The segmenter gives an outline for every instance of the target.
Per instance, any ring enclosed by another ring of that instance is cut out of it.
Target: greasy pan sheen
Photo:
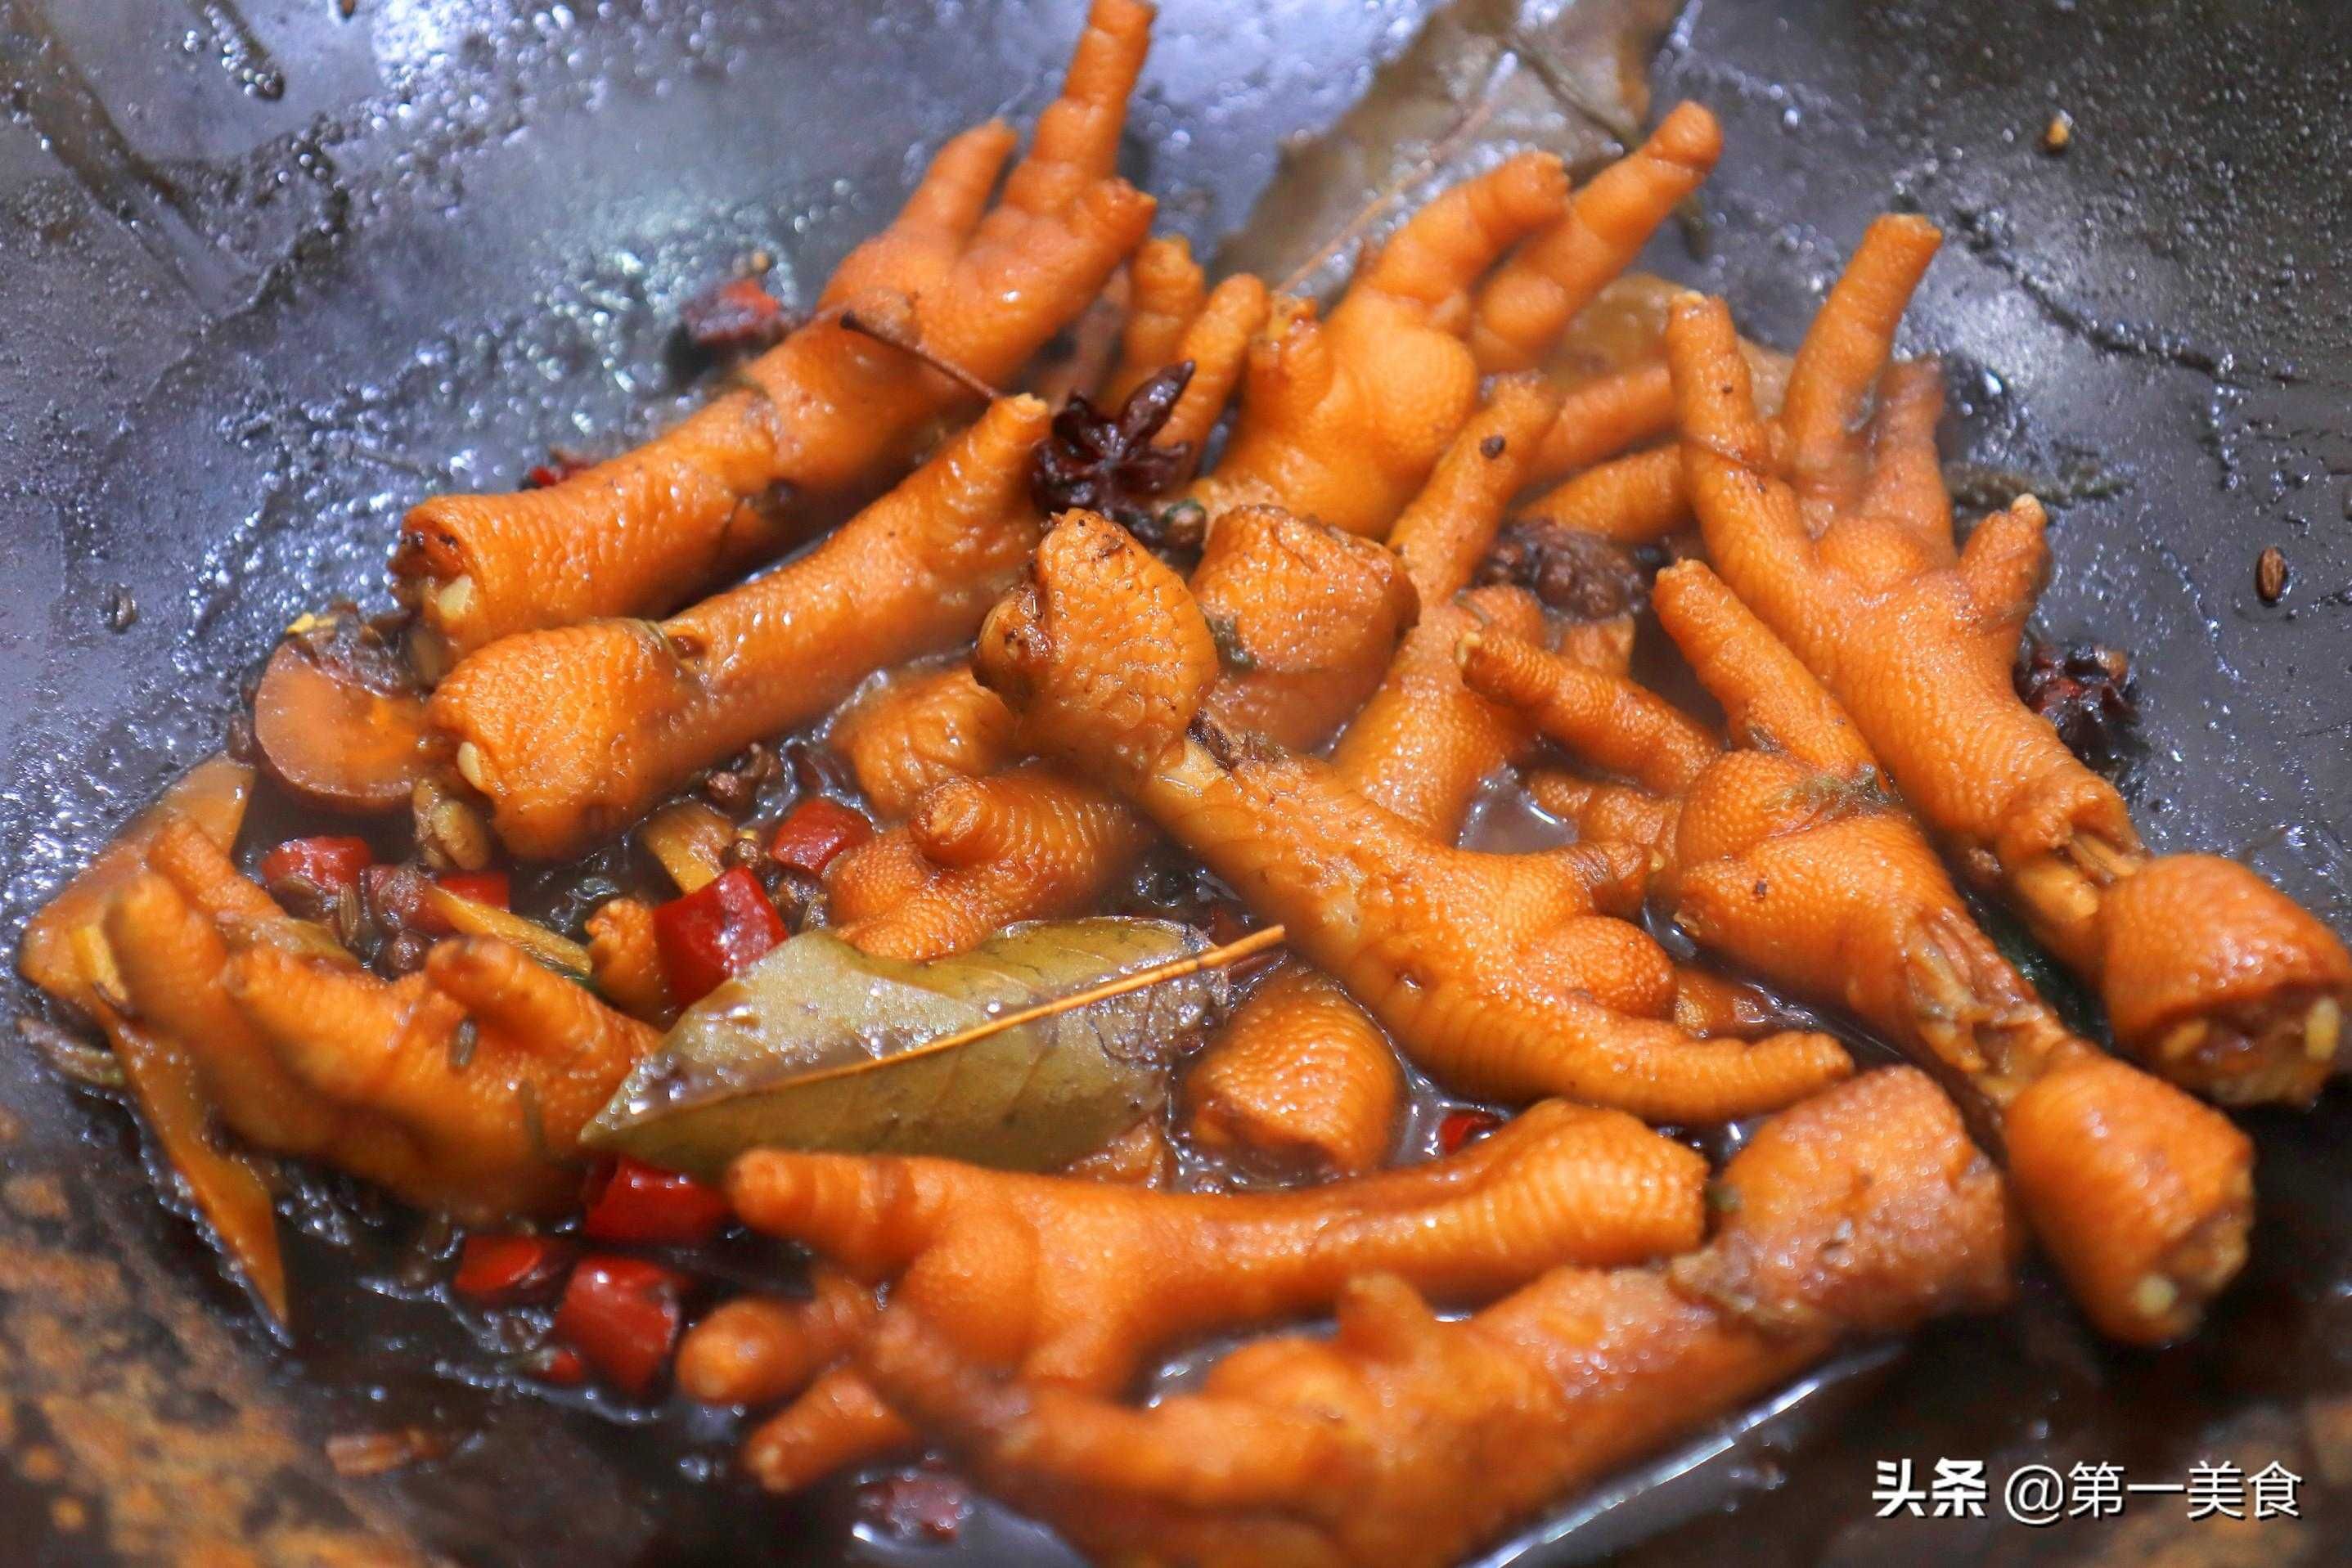
[[[1638,685],[1570,665],[1527,643],[1502,637],[1465,639],[1464,675],[1474,687],[1526,707],[1547,736],[1591,766],[1632,779],[1670,804],[1659,824],[1660,888],[1677,924],[1715,955],[1796,995],[1843,1008],[1938,1073],[1969,1106],[2003,1152],[2030,1225],[2092,1320],[2113,1338],[2156,1343],[2192,1331],[2203,1306],[2242,1266],[2252,1210],[2252,1142],[2224,1116],[2179,1090],[2107,1056],[2070,1032],[1976,925],[1916,822],[1885,793],[1874,758],[1836,702],[1706,567],[1689,562],[1661,574],[1654,595],[1659,615],[1744,746],[1727,754],[1705,732]],[[1932,442],[1933,419],[1914,426],[1912,436]]]
[[[2224,1102],[2309,1101],[2334,1069],[2352,978],[2352,956],[2322,923],[2238,863],[2205,854],[2150,855],[2113,786],[2083,765],[2013,691],[2011,663],[2049,565],[2042,507],[2029,496],[1980,522],[1958,549],[1923,418],[1924,393],[1898,379],[1877,463],[1856,432],[1902,312],[1940,236],[1924,219],[1891,215],[1874,225],[1808,335],[1790,376],[1782,420],[1790,442],[1790,478],[1777,478],[1726,307],[1691,296],[1673,308],[1667,336],[1693,496],[1716,570],[1842,702],[1895,785],[1970,878],[2016,908],[2041,941],[2103,997],[2118,1048],[2169,1079]]]
[[[841,326],[844,310],[872,318],[986,381],[1002,382],[1083,310],[1147,233],[1155,204],[1112,173],[1128,101],[1148,47],[1154,9],[1136,0],[1096,0],[1060,98],[1042,114],[1030,152],[1013,170],[992,211],[988,202],[1016,138],[1001,121],[978,127],[946,143],[895,223],[852,252],[829,281],[809,322],[739,371],[740,385],[654,442],[546,487],[514,495],[436,497],[411,511],[394,569],[443,665],[508,634],[604,617],[660,615],[791,541],[794,496],[849,493],[887,476],[929,422],[966,395],[900,350]]]
[[[1114,787],[1225,880],[1261,916],[1287,925],[1293,947],[1344,984],[1416,1061],[1451,1085],[1521,1100],[1555,1092],[1663,1120],[1709,1121],[1785,1105],[1849,1072],[1845,1052],[1827,1037],[1789,1032],[1751,1044],[1695,1040],[1664,1019],[1674,996],[1672,966],[1641,931],[1602,910],[1631,910],[1647,853],[1588,844],[1529,856],[1473,853],[1433,843],[1410,823],[1353,792],[1325,765],[1197,723],[1216,658],[1209,632],[1181,580],[1107,519],[1076,511],[1062,515],[1037,550],[1027,585],[991,612],[974,656],[979,677],[1008,697],[1033,742]]]
[[[1899,1331],[1937,1313],[1990,1309],[2007,1300],[2016,1244],[1999,1176],[1970,1145],[1950,1103],[1916,1071],[1874,1072],[1784,1113],[1763,1127],[1724,1172],[1721,1227],[1706,1247],[1664,1268],[1559,1269],[1464,1322],[1439,1322],[1412,1286],[1391,1274],[1359,1274],[1339,1298],[1335,1336],[1271,1338],[1229,1354],[1200,1387],[1138,1410],[1032,1377],[1007,1377],[915,1313],[896,1314],[863,1342],[858,1360],[894,1405],[959,1456],[985,1485],[1106,1562],[1203,1568],[1226,1564],[1442,1568],[1559,1496],[1777,1384],[1852,1334]]]
[[[1703,1228],[1705,1162],[1622,1113],[1548,1103],[1452,1158],[1316,1188],[1244,1194],[1173,1194],[1076,1179],[1001,1173],[944,1161],[756,1151],[737,1161],[727,1185],[738,1213],[758,1230],[802,1244],[864,1284],[893,1283],[883,1318],[914,1317],[972,1360],[1036,1383],[1106,1395],[1120,1392],[1151,1354],[1184,1338],[1325,1309],[1360,1273],[1391,1273],[1445,1301],[1486,1300],[1565,1261],[1601,1265],[1667,1257],[1696,1245]],[[850,1456],[905,1443],[913,1434],[844,1366],[754,1437],[746,1457],[763,1483],[785,1490],[827,1472]]]

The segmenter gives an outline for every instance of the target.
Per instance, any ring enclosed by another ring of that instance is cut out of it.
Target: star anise
[[[1054,418],[1050,435],[1036,449],[1031,477],[1032,497],[1049,514],[1074,507],[1089,508],[1122,524],[1149,544],[1173,543],[1155,537],[1162,511],[1150,499],[1172,486],[1183,473],[1192,455],[1191,442],[1156,447],[1152,441],[1165,424],[1193,373],[1193,363],[1187,361],[1158,371],[1139,384],[1115,413],[1097,411],[1085,396],[1074,394]]]
[[[2017,692],[2029,707],[2051,721],[2068,747],[2087,765],[2104,769],[2119,763],[2137,716],[2137,692],[2130,676],[2128,658],[2122,651],[2089,642],[2064,647],[2029,635],[2021,648],[2013,676]]]
[[[1535,517],[1521,520],[1504,530],[1475,575],[1479,585],[1503,583],[1530,588],[1547,607],[1585,621],[1601,620],[1640,610],[1646,599],[1648,572],[1634,552],[1599,536]]]

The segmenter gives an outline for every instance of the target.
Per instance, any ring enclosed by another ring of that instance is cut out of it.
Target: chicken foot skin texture
[[[777,486],[810,495],[848,492],[879,479],[930,420],[966,394],[898,349],[842,326],[845,309],[886,321],[934,354],[999,384],[1094,298],[1117,266],[1145,238],[1155,204],[1112,173],[1128,98],[1142,64],[1154,12],[1138,0],[1096,0],[1060,99],[1043,113],[1031,151],[1008,176],[994,211],[987,204],[1015,137],[1002,122],[981,126],[949,141],[894,224],[854,250],[828,282],[813,319],[739,372],[741,383],[656,441],[542,489],[511,495],[436,497],[411,511],[394,570],[443,664],[516,632],[604,617],[661,615],[717,581],[777,551],[791,534],[768,497]]]
[[[1411,219],[1358,279],[1328,322],[1317,322],[1310,304],[1276,300],[1271,319],[1252,348],[1236,435],[1215,473],[1192,490],[1215,518],[1240,507],[1268,502],[1362,535],[1385,533],[1475,403],[1478,373],[1460,336],[1470,325],[1470,289],[1513,242],[1559,211],[1565,183],[1555,162],[1523,157],[1448,193]],[[1598,432],[1653,425],[1662,383],[1626,399],[1595,401],[1588,428],[1514,436],[1513,466],[1564,438],[1576,452]],[[1171,303],[1140,328],[1137,363],[1167,341],[1167,317],[1189,308],[1199,285],[1182,275],[1172,252],[1153,246],[1146,298],[1164,292]],[[906,888],[918,881],[908,844],[902,838],[844,856],[843,874]],[[1668,216],[1675,201],[1646,178],[1595,182],[1580,195],[1610,207],[1598,227],[1622,235],[1629,193],[1651,190],[1650,228]],[[1230,334],[1198,342],[1188,332],[1185,353],[1196,361],[1196,376],[1162,440],[1175,436],[1195,394],[1220,382],[1199,371]],[[1329,698],[1328,724],[1342,722],[1361,696],[1334,681],[1316,684]],[[1203,306],[1194,334],[1216,323],[1231,278]],[[1305,736],[1283,736],[1263,710],[1242,720],[1303,747]],[[1319,663],[1376,683],[1376,672],[1324,655]],[[1234,614],[1270,603],[1268,593],[1242,593]],[[1401,447],[1381,433],[1399,419],[1412,425]],[[1366,451],[1390,454],[1391,475],[1362,458]],[[1202,597],[1213,614],[1216,574],[1212,567]],[[1695,110],[1679,115],[1677,138],[1696,128]],[[1217,411],[1208,407],[1199,427],[1203,435]],[[1118,868],[1107,864],[1100,873],[1105,886]],[[1443,669],[1444,640],[1431,662]],[[1324,629],[1354,624],[1324,617]],[[1235,294],[1236,312],[1250,302]]]
[[[1792,479],[1773,478],[1726,308],[1693,296],[1675,307],[1667,333],[1692,488],[1712,559],[1733,588],[1842,702],[1902,793],[1974,879],[2017,908],[2039,939],[2102,995],[2118,1047],[2161,1075],[2225,1103],[2311,1100],[2334,1067],[2352,978],[2352,956],[2326,926],[2243,866],[2207,854],[2149,855],[2117,791],[2073,756],[2050,725],[2018,701],[2009,673],[2022,627],[2049,566],[2042,509],[2029,497],[1985,519],[1956,550],[1929,443],[1882,442],[1874,472],[1851,434],[1814,438],[1792,411]],[[1847,411],[1875,380],[1904,298],[1937,234],[1916,217],[1880,219],[1827,303],[1790,379],[1791,410],[1819,402]]]
[[[1185,1073],[1181,1090],[1187,1127],[1195,1143],[1212,1149],[1243,1152],[1276,1167],[1350,1176],[1380,1167],[1394,1150],[1405,1092],[1403,1075],[1387,1034],[1340,988],[1312,968],[1287,962],[1261,981]]]
[[[901,674],[845,714],[835,737],[849,757],[868,798],[887,819],[906,816],[923,791],[952,778],[978,779],[1019,760],[1010,715],[997,696],[977,686],[961,662],[950,667]],[[1200,270],[1181,238],[1152,242],[1138,258],[1137,318],[1129,324],[1123,364],[1109,384],[1106,406],[1115,406],[1139,381],[1171,363],[1190,361],[1194,372],[1154,444],[1162,446],[1189,445],[1196,455],[1227,404],[1241,371],[1249,340],[1266,316],[1264,285],[1247,277],[1228,277],[1202,302]],[[1192,280],[1177,299],[1163,299],[1171,257]],[[1328,620],[1333,630],[1353,629],[1356,605],[1333,601]],[[1308,657],[1289,675],[1293,683],[1322,674],[1323,667]],[[1229,542],[1212,550],[1205,560],[1252,556]],[[1372,604],[1369,612],[1409,620],[1407,610]],[[1242,603],[1276,614],[1265,596],[1253,594]],[[1263,665],[1271,650],[1252,646],[1249,653]],[[1380,586],[1371,597],[1388,599],[1394,591]],[[1299,562],[1302,575],[1314,563]]]
[[[1487,1299],[1564,1261],[1629,1262],[1672,1255],[1697,1243],[1703,1224],[1704,1161],[1619,1113],[1548,1103],[1448,1160],[1307,1190],[1247,1194],[1170,1194],[1070,1179],[1000,1173],[943,1161],[756,1152],[738,1160],[727,1182],[737,1213],[758,1230],[801,1243],[862,1284],[894,1281],[884,1316],[917,1316],[974,1359],[1036,1381],[1106,1394],[1120,1391],[1151,1352],[1181,1338],[1321,1309],[1360,1272],[1394,1272],[1450,1301]],[[746,1450],[762,1483],[789,1490],[852,1458],[912,1436],[845,1366],[824,1375]]]
[[[1181,236],[1147,241],[1131,266],[1134,296],[1121,341],[1119,361],[1101,389],[1100,407],[1118,408],[1147,378],[1172,365],[1190,361],[1194,371],[1152,444],[1164,449],[1186,444],[1197,460],[1212,430],[1234,395],[1247,363],[1250,344],[1268,317],[1273,301],[1264,283],[1251,274],[1235,274],[1203,294],[1204,277]]]
[[[1560,219],[1521,246],[1478,290],[1468,340],[1478,368],[1486,372],[1534,370],[1542,363],[1575,316],[1603,287],[1632,265],[1659,225],[1706,181],[1722,152],[1722,130],[1711,112],[1695,102],[1677,104],[1642,145],[1595,175],[1575,196]]]
[[[907,822],[838,860],[828,879],[832,915],[844,939],[869,954],[919,962],[968,949],[1018,921],[1073,916],[1094,904],[1116,873],[1140,855],[1150,841],[1150,830],[1126,803],[1099,788],[1034,763],[977,779],[950,779],[922,796]]]
[[[1032,742],[1105,779],[1229,883],[1261,916],[1286,924],[1294,948],[1345,985],[1419,1063],[1469,1092],[1525,1099],[1558,1093],[1658,1119],[1701,1122],[1783,1106],[1850,1071],[1845,1052],[1825,1036],[1785,1033],[1751,1044],[1696,1041],[1664,1020],[1675,989],[1671,965],[1644,935],[1603,909],[1624,911],[1647,856],[1588,845],[1523,856],[1481,854],[1433,844],[1411,824],[1350,791],[1324,766],[1195,722],[1216,660],[1209,632],[1180,580],[1105,518],[1064,513],[1040,547],[1027,585],[992,612],[974,656],[979,678],[1008,697]]]
[[[1278,308],[1251,358],[1234,438],[1216,471],[1193,489],[1213,515],[1250,501],[1271,501],[1354,533],[1379,538],[1411,499],[1475,403],[1482,371],[1536,363],[1585,302],[1625,266],[1712,165],[1721,140],[1712,117],[1694,104],[1673,111],[1650,141],[1570,197],[1563,169],[1546,154],[1523,154],[1444,193],[1412,217],[1355,277],[1339,305],[1322,321],[1307,307]],[[1475,296],[1481,279],[1515,245],[1519,247]]]
[[[2112,1338],[2149,1344],[2182,1336],[2244,1261],[2252,1197],[2251,1141],[2223,1115],[2177,1088],[2104,1054],[2068,1030],[1974,923],[1930,844],[1908,814],[1885,795],[1875,759],[1845,714],[1784,645],[1706,567],[1691,562],[1662,572],[1654,596],[1662,621],[1748,748],[1724,754],[1696,727],[1638,686],[1570,667],[1528,645],[1492,637],[1465,643],[1465,675],[1475,687],[1528,705],[1547,735],[1591,762],[1629,775],[1671,801],[1659,878],[1674,919],[1704,946],[1794,994],[1847,1009],[1951,1083],[2005,1155],[2028,1221],[2094,1322]]]
[[[212,1101],[231,1130],[262,1149],[317,1158],[381,1183],[409,1202],[472,1222],[565,1211],[576,1198],[578,1168],[568,1157],[581,1128],[659,1037],[499,940],[455,938],[435,946],[422,973],[386,984],[324,945],[299,942],[299,927],[202,832],[184,822],[166,826],[148,847],[148,870],[117,893],[104,920],[132,1009],[143,1026],[176,1042],[194,1059]]]
[[[1358,275],[1327,320],[1303,301],[1281,304],[1250,353],[1234,434],[1217,468],[1192,490],[1213,517],[1241,504],[1272,503],[1366,538],[1384,536],[1476,402],[1480,372],[1462,336],[1469,324],[1468,290],[1513,245],[1556,218],[1565,208],[1568,182],[1557,158],[1529,152],[1446,192],[1418,211]]]
[[[1149,826],[1115,795],[1060,769],[1032,764],[980,779],[943,780],[915,803],[905,825],[839,858],[827,880],[845,937],[870,952],[918,960],[961,951],[1013,922],[1072,915],[1094,902],[1151,841]],[[1351,708],[1415,612],[1414,595],[1395,558],[1380,547],[1271,507],[1234,512],[1209,542],[1198,572],[1205,605],[1227,632],[1213,704],[1303,745],[1321,739]],[[982,694],[1004,714],[1006,761],[1022,751],[1000,696]]]
[[[1663,1269],[1560,1269],[1464,1322],[1439,1322],[1412,1288],[1389,1276],[1360,1276],[1339,1299],[1335,1336],[1271,1338],[1229,1354],[1199,1388],[1134,1410],[1074,1389],[997,1375],[912,1314],[886,1321],[860,1345],[859,1359],[877,1385],[997,1495],[1047,1521],[1098,1560],[1141,1565],[1433,1568],[1460,1561],[1546,1503],[1741,1404],[1823,1356],[1848,1333],[1898,1332],[1937,1313],[1993,1309],[2008,1298],[2016,1242],[1998,1175],[1971,1146],[1951,1105],[1918,1071],[1892,1068],[1833,1089],[1768,1123],[1723,1172],[1724,1218],[1707,1247]]]
[[[598,622],[512,637],[463,663],[433,695],[427,721],[455,743],[457,772],[489,800],[493,825],[510,851],[529,858],[555,858],[628,822],[703,768],[826,711],[875,668],[949,647],[969,636],[1034,541],[1039,525],[1025,496],[1030,456],[1050,418],[1040,401],[1003,399],[920,468],[808,555],[662,622]]]
[[[835,721],[829,739],[849,762],[862,792],[884,820],[904,819],[927,791],[952,779],[978,779],[1011,763],[1015,755],[1013,717],[1000,698],[973,681],[966,659],[947,665],[894,671],[880,688],[862,695]]]
[[[1464,427],[1391,534],[1391,546],[1424,609],[1384,673],[1363,662],[1378,690],[1349,727],[1334,758],[1339,775],[1370,800],[1428,829],[1434,840],[1451,841],[1479,781],[1529,738],[1517,716],[1466,692],[1454,669],[1450,644],[1473,618],[1500,621],[1532,635],[1541,627],[1540,607],[1517,591],[1482,591],[1465,605],[1453,602],[1492,542],[1511,498],[1525,484],[1560,406],[1559,393],[1533,378],[1506,378]],[[1246,1149],[1270,1163],[1349,1174],[1377,1166],[1393,1144],[1405,1094],[1404,1076],[1384,1030],[1328,978],[1289,960],[1243,1004],[1185,1075],[1184,1098],[1194,1136],[1214,1146]],[[1212,707],[1212,717],[1238,729],[1232,710]]]

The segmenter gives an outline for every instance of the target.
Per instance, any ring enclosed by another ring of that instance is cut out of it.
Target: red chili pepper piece
[[[469,1235],[463,1244],[452,1284],[458,1293],[478,1301],[509,1303],[543,1298],[551,1293],[576,1254],[576,1249],[558,1239],[521,1234],[496,1233]]]
[[[625,1155],[593,1168],[584,1191],[583,1233],[591,1239],[609,1242],[696,1245],[711,1239],[731,1217],[730,1207],[721,1192],[688,1176],[656,1167]]]
[[[656,935],[673,999],[684,1006],[698,999],[727,978],[740,972],[786,937],[785,925],[751,872],[735,866],[694,892],[657,905],[654,917]]]
[[[689,299],[681,309],[681,323],[690,342],[707,352],[726,352],[770,347],[779,340],[788,326],[782,305],[757,278],[740,277],[716,284]]]
[[[837,855],[871,839],[875,831],[870,822],[860,811],[821,795],[802,800],[779,825],[769,846],[772,856],[782,865],[819,877]]]
[[[288,840],[264,854],[258,865],[261,879],[265,884],[297,876],[323,890],[336,891],[355,885],[364,871],[373,863],[373,854],[363,839],[347,836],[318,836]]]
[[[598,1253],[583,1260],[572,1274],[553,1322],[553,1334],[577,1351],[597,1373],[625,1392],[639,1396],[650,1391],[668,1362],[683,1321],[683,1295],[689,1281],[682,1273],[640,1259]]]
[[[550,1384],[563,1386],[574,1386],[585,1381],[588,1367],[579,1353],[567,1345],[547,1345],[533,1353],[525,1364],[525,1370],[531,1375]]]
[[[561,446],[550,446],[548,462],[532,465],[527,472],[526,487],[543,487],[558,484],[594,465],[593,459]]]
[[[436,879],[440,885],[452,893],[473,901],[505,909],[511,908],[511,880],[509,873],[501,870],[473,872],[450,872],[442,873]]]
[[[1504,1124],[1504,1118],[1491,1112],[1466,1109],[1451,1112],[1441,1121],[1438,1136],[1441,1152],[1450,1156],[1469,1143],[1484,1137]]]

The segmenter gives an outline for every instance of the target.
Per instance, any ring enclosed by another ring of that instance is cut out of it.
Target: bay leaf
[[[1376,71],[1362,98],[1325,133],[1285,148],[1280,167],[1248,217],[1217,253],[1217,271],[1254,271],[1271,284],[1306,267],[1299,292],[1333,294],[1353,267],[1353,246],[1324,254],[1362,209],[1408,178],[1413,183],[1380,227],[1389,229],[1437,189],[1492,164],[1505,149],[1537,148],[1559,153],[1580,180],[1637,141],[1649,110],[1647,70],[1681,0],[1452,0],[1433,12],[1411,44]],[[1439,166],[1413,178],[1433,153],[1444,154]],[[1481,116],[1470,138],[1456,135],[1474,114]]]
[[[752,1146],[940,1155],[1009,1169],[1050,1169],[1099,1146],[1165,1103],[1171,1065],[1223,1015],[1230,983],[1215,969],[1183,975],[1044,1018],[932,1048],[1001,1018],[1208,950],[1207,938],[1188,927],[1161,921],[1101,917],[1017,925],[970,952],[921,964],[874,956],[824,931],[798,935],[693,1006],[584,1131],[582,1141],[708,1178]]]

